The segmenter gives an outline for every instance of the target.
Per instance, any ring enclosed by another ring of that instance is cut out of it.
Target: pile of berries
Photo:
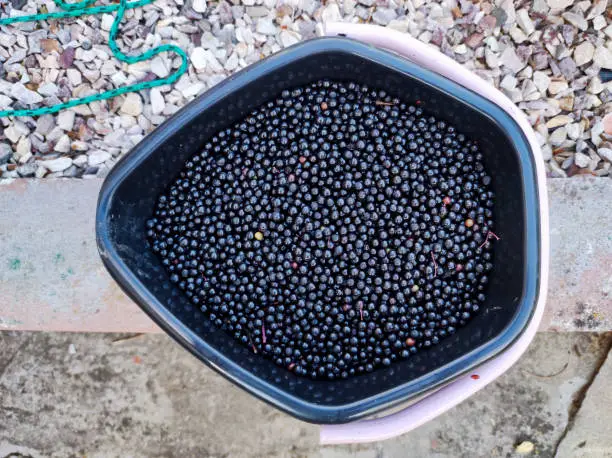
[[[167,270],[169,277],[210,320],[255,352],[300,375],[320,379],[344,378],[404,359],[455,332],[483,307],[496,236],[492,231],[494,197],[478,146],[445,122],[427,114],[419,102],[411,106],[379,90],[357,84],[324,80],[285,92],[210,139],[158,199],[154,214],[147,224],[148,240]]]

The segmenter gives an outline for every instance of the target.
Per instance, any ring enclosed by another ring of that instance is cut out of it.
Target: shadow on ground
[[[535,444],[534,456],[551,457],[565,431],[573,398],[589,381],[604,357],[610,336],[589,333],[539,334],[526,355],[512,370],[478,394],[444,415],[407,435],[381,443],[356,446],[320,447],[317,443],[318,427],[295,420],[251,397],[205,367],[164,335],[147,335],[125,340],[125,335],[103,334],[3,333],[0,338],[0,458],[19,456],[44,457],[267,457],[359,458],[400,457],[514,457],[516,444],[527,439]]]

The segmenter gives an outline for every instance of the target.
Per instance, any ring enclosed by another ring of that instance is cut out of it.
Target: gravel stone
[[[224,66],[224,70],[231,72],[238,68],[239,64],[239,59],[238,55],[234,51],[227,60]]]
[[[567,133],[569,138],[573,140],[578,140],[581,135],[582,135],[583,131],[581,124],[577,123],[570,123],[566,125],[566,127]]]
[[[278,32],[276,27],[270,18],[262,18],[257,21],[256,32],[266,35],[274,35]]]
[[[515,43],[520,44],[528,40],[528,36],[519,28],[517,26],[513,26],[510,30],[509,33]]]
[[[573,95],[567,95],[569,96],[562,97],[558,99],[559,107],[561,110],[568,111],[572,111],[574,106],[575,98]]]
[[[11,4],[13,8],[19,10],[23,8],[27,3],[27,0],[11,0]]]
[[[168,64],[165,59],[160,56],[156,56],[151,62],[151,71],[156,75],[161,78],[165,78],[169,75],[170,71]]]
[[[549,65],[549,55],[544,51],[542,52],[537,52],[533,54],[530,59],[531,60],[531,64],[534,70],[542,70],[546,69]]]
[[[608,4],[608,0],[595,0],[592,7],[587,16],[586,19],[589,20],[593,19],[597,17],[601,17],[606,10],[606,8]]]
[[[72,165],[62,172],[64,177],[73,178],[79,177],[81,174],[81,170],[80,172],[79,168],[74,165]]]
[[[610,163],[612,163],[612,149],[610,148],[600,148],[597,150],[597,154],[603,159],[609,162]],[[0,162],[1,164],[1,159]]]
[[[383,25],[387,25],[393,20],[397,18],[397,14],[395,10],[390,8],[377,8],[372,17],[373,21],[378,24]]]
[[[55,126],[55,119],[53,115],[45,115],[38,118],[36,128],[36,132],[41,134],[45,136],[52,131]]]
[[[0,95],[0,109],[5,109],[10,108],[13,102],[13,100],[9,97],[5,95],[1,94]]]
[[[71,150],[74,151],[87,151],[89,148],[89,144],[86,142],[78,140],[76,140],[71,143]]]
[[[502,66],[507,67],[511,72],[518,73],[522,69],[523,69],[525,65],[517,55],[515,50],[511,47],[507,47],[503,52],[500,57],[500,62]]]
[[[158,88],[152,88],[150,93],[151,103],[151,109],[154,114],[159,114],[163,113],[165,106],[165,101],[163,96]]]
[[[566,115],[559,115],[555,117],[550,119],[546,124],[547,129],[552,129],[557,127],[564,126],[571,122],[572,118]]]
[[[345,15],[351,15],[354,13],[356,5],[356,0],[344,0],[343,3],[343,10]],[[310,2],[313,3],[315,2]]]
[[[550,136],[549,139],[550,143],[554,146],[558,146],[560,145],[566,140],[567,136],[567,131],[565,127],[560,127],[554,131],[553,132]]]
[[[606,27],[607,23],[605,17],[602,15],[600,15],[593,18],[592,22],[593,28],[595,31],[599,31]]]
[[[21,137],[29,134],[30,132],[29,128],[21,121],[16,121],[4,130],[4,135],[13,143],[18,142]]]
[[[74,61],[76,50],[74,47],[66,47],[62,53],[61,53],[59,61],[61,68],[62,68],[66,69],[71,67]]]
[[[15,44],[17,40],[16,36],[4,33],[0,33],[0,46],[2,46],[6,48],[10,48],[11,47]]]
[[[488,48],[485,48],[485,59],[486,63],[490,68],[494,69],[499,67],[499,59],[496,53]]]
[[[542,157],[544,161],[548,161],[552,159],[552,149],[550,145],[549,144],[545,144],[541,146]]]
[[[195,12],[200,13],[205,13],[207,9],[207,4],[206,0],[193,0],[192,3],[192,7]]]
[[[143,105],[142,100],[139,94],[135,93],[128,93],[121,107],[121,112],[128,115],[136,117],[141,114],[143,109]]]
[[[77,86],[81,84],[82,80],[82,76],[80,72],[76,69],[68,69],[66,73],[70,83],[73,86]]]
[[[550,94],[555,95],[560,93],[568,89],[570,87],[569,86],[566,80],[562,79],[558,79],[551,81],[548,86],[548,90]]]
[[[102,15],[101,26],[102,30],[106,31],[110,31],[113,23],[114,21],[114,16],[110,14],[104,14]]]
[[[116,147],[129,146],[126,138],[126,134],[125,129],[121,128],[112,131],[104,137],[104,142],[108,145],[112,147]]]
[[[50,142],[56,143],[64,134],[64,132],[60,127],[56,126],[46,137],[46,140]]]
[[[73,165],[83,168],[88,162],[88,155],[84,154],[82,154],[73,159]],[[93,151],[92,153],[89,154],[93,154]]]
[[[321,18],[322,22],[336,22],[342,19],[339,7],[337,3],[333,2],[328,2],[324,8],[321,14]],[[359,2],[364,4],[361,1]]]
[[[568,7],[572,4],[574,0],[547,0],[547,2],[550,8],[554,10],[562,10]]]
[[[19,48],[14,51],[16,52],[11,54],[9,58],[6,60],[5,65],[9,65],[20,62],[24,60],[26,56],[26,50]]]
[[[198,82],[199,83],[192,84],[188,86],[181,91],[182,95],[187,99],[195,96],[202,92],[205,88],[205,87],[204,83]]]
[[[71,110],[64,110],[58,114],[57,119],[57,126],[65,131],[71,131],[73,127],[75,119],[75,112]]]
[[[195,68],[198,71],[204,70],[206,68],[207,60],[206,55],[206,51],[202,47],[198,47],[193,50],[190,56],[191,63]]]
[[[65,170],[72,165],[72,160],[67,157],[61,157],[59,158],[50,160],[40,161],[39,164],[44,167],[51,172],[61,172]]]
[[[531,454],[534,450],[535,449],[535,445],[533,442],[529,441],[524,441],[522,442],[516,446],[515,450],[517,454],[524,455]]]
[[[71,144],[70,136],[69,138],[67,135],[63,135],[57,142],[54,148],[54,151],[61,153],[66,153],[70,152]]]
[[[18,142],[16,146],[15,155],[16,158],[19,163],[22,164],[28,161],[32,157],[31,146],[31,140],[27,137],[23,136]]]
[[[35,178],[40,179],[45,177],[49,172],[46,168],[42,166],[38,166],[35,172]]]
[[[13,154],[13,151],[9,144],[4,143],[0,143],[0,165],[3,165],[7,163]]]
[[[246,12],[246,14],[252,18],[256,18],[268,16],[270,12],[270,10],[264,6],[250,6],[245,8]]]
[[[602,143],[602,139],[601,136],[604,132],[604,130],[603,121],[598,121],[592,126],[590,134],[591,134],[591,142],[597,147]]]
[[[25,105],[31,105],[36,104],[42,101],[43,97],[38,93],[28,89],[21,83],[17,83],[12,86],[11,92],[11,96],[21,103]]]
[[[570,57],[566,57],[558,63],[558,67],[561,72],[566,79],[571,80],[574,78],[577,72],[577,67],[575,61]]]
[[[607,48],[603,46],[598,46],[595,51],[593,58],[595,64],[599,67],[610,69],[612,69],[612,51]]]
[[[465,44],[471,48],[473,49],[479,47],[482,43],[484,36],[483,34],[479,33],[473,33],[466,39]]]
[[[48,97],[52,97],[57,95],[58,93],[59,88],[58,87],[55,83],[51,82],[46,82],[39,86],[37,92],[43,96]]]
[[[107,161],[112,157],[110,153],[103,151],[98,150],[91,152],[88,156],[88,162],[89,166],[96,166],[101,164]]]
[[[16,170],[20,177],[33,177],[38,167],[38,165],[34,163],[26,163],[26,164],[19,166]]]
[[[591,62],[595,51],[595,48],[593,44],[587,41],[585,41],[576,47],[573,54],[575,63],[577,66],[581,66]]]
[[[549,87],[550,81],[549,77],[546,73],[539,71],[533,72],[533,81],[536,86],[541,94],[545,94]]]
[[[292,45],[298,43],[301,39],[300,35],[296,32],[291,31],[287,30],[282,30],[280,34],[280,40],[283,47],[287,47]]]
[[[529,35],[535,31],[535,27],[530,17],[529,18],[529,13],[526,9],[522,9],[517,12],[516,18],[518,24],[525,33],[525,34]]]
[[[551,177],[556,178],[567,178],[567,174],[559,165],[555,160],[548,160],[548,165],[550,168],[551,173]]]
[[[574,157],[574,164],[579,167],[581,168],[585,168],[589,166],[590,164],[590,157],[587,155],[583,153],[579,152],[577,152]]]
[[[515,89],[517,84],[517,80],[514,76],[509,74],[505,76],[499,84],[500,88],[505,89],[509,91]]]
[[[506,24],[508,17],[508,16],[505,10],[501,8],[496,8],[492,10],[491,15],[495,18],[496,22],[496,25],[502,26]]]
[[[588,23],[584,17],[576,13],[570,12],[566,12],[561,15],[565,20],[576,27],[582,31],[586,31],[588,27]]]

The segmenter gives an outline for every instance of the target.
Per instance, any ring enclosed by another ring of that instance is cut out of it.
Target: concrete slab
[[[535,444],[534,456],[549,458],[565,427],[573,394],[582,388],[605,350],[605,339],[593,333],[540,333],[525,356],[513,369],[476,395],[439,418],[404,436],[384,442],[357,446],[318,446],[318,426],[300,422],[270,407],[238,389],[203,365],[164,335],[145,335],[131,340],[117,341],[124,334],[18,333],[0,331],[0,456],[5,457],[18,452],[33,458],[83,456],[91,458],[116,456],[145,457],[249,457],[375,458],[435,457],[440,458],[511,457],[516,444],[527,439]],[[593,402],[591,415],[602,415],[609,405]]]
[[[16,180],[8,184],[0,180],[0,285],[0,329],[64,331],[102,331],[159,332],[159,328],[119,289],[100,261],[95,242],[95,214],[98,194],[102,181],[98,179],[90,180],[67,179],[63,180]]]
[[[610,389],[612,378],[612,354],[608,354],[607,358],[601,367],[588,390],[572,424],[559,446],[556,458],[607,458],[612,457],[612,393]],[[603,410],[601,406],[608,406]]]
[[[612,197],[612,180],[608,178],[580,178],[571,180],[561,179],[549,179],[548,186],[550,203],[551,249],[550,281],[548,299],[542,326],[550,330],[589,330],[594,331],[612,330],[612,209],[609,202]]]
[[[17,180],[11,183],[0,181],[0,320],[0,329],[63,331],[123,332],[155,332],[159,329],[119,290],[100,262],[95,245],[94,220],[97,196],[101,180]],[[548,305],[541,329],[560,331],[597,331],[612,330],[612,272],[609,267],[612,263],[612,213],[608,204],[612,191],[612,180],[604,178],[549,179],[549,191],[551,203],[551,276]]]

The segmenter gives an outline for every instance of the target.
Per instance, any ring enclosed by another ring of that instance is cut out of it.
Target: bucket
[[[516,107],[503,95],[448,58],[406,35],[372,26],[330,24],[324,32],[330,35],[342,34],[392,49],[394,53],[342,36],[318,38],[295,45],[234,74],[180,110],[135,147],[110,171],[100,192],[96,220],[97,243],[103,263],[123,290],[166,332],[198,358],[237,385],[274,406],[302,420],[322,424],[322,442],[329,443],[361,442],[382,439],[406,432],[457,404],[505,371],[522,354],[533,337],[543,310],[548,260],[548,225],[544,167],[533,132]],[[187,159],[199,152],[210,136],[236,122],[257,107],[279,95],[282,91],[321,79],[346,80],[382,89],[406,103],[418,103],[427,113],[456,126],[458,130],[479,143],[496,197],[494,221],[498,236],[486,302],[480,313],[452,336],[410,358],[369,373],[342,380],[313,380],[301,377],[252,352],[209,321],[169,279],[164,267],[147,244],[145,221],[152,215],[157,198],[179,173]],[[379,419],[357,421],[407,404],[411,406]]]

